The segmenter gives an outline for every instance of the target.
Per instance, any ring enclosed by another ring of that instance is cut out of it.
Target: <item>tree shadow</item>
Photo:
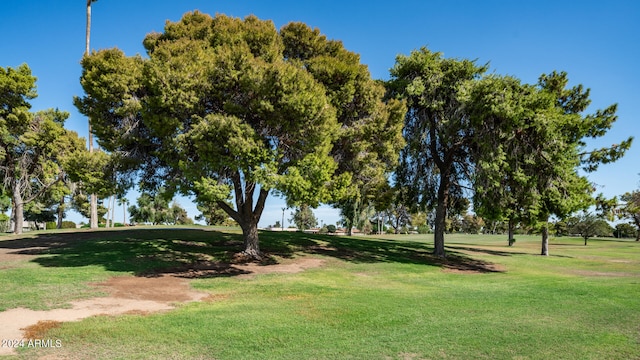
[[[504,251],[488,249],[483,247],[473,247],[473,245],[469,246],[459,246],[455,245],[446,245],[445,247],[446,249],[464,251],[476,253],[481,253],[494,256],[508,257],[516,255],[532,255],[531,253],[516,251]]]
[[[242,235],[201,228],[163,228],[145,229],[104,230],[45,233],[17,239],[0,240],[0,249],[10,249],[8,253],[35,256],[31,261],[46,267],[69,267],[100,266],[109,271],[131,273],[137,276],[155,277],[167,274],[189,278],[225,277],[247,274],[247,271],[234,266],[247,261],[234,256],[243,249]],[[501,272],[493,264],[476,259],[457,251],[450,251],[445,259],[432,255],[433,248],[423,243],[409,241],[282,232],[260,232],[261,248],[268,256],[259,264],[266,266],[277,263],[277,258],[292,258],[299,254],[314,254],[332,257],[351,262],[362,263],[388,262],[426,265],[461,271],[484,272]]]
[[[514,251],[508,251],[488,249],[486,244],[479,247],[474,247],[475,244],[463,243],[456,243],[452,245],[445,245],[445,248],[450,249],[454,249],[468,252],[479,253],[483,253],[488,255],[499,256],[504,256],[504,257],[516,255],[529,255],[540,256],[539,254],[530,252]],[[564,255],[550,254],[549,257],[569,258],[573,258],[573,256]],[[554,243],[552,246],[561,245],[568,245],[566,244],[558,244]],[[510,249],[516,249],[515,246]],[[460,245],[468,245],[466,246],[458,246]]]
[[[449,252],[446,258],[441,258],[433,255],[433,248],[423,243],[411,241],[404,241],[396,239],[391,240],[372,238],[303,234],[299,234],[293,237],[297,251],[310,254],[317,254],[332,257],[351,262],[360,263],[369,263],[386,262],[416,264],[439,267],[462,272],[503,272],[491,263],[473,258],[459,252]]]
[[[232,267],[233,255],[243,243],[240,235],[200,229],[177,229],[162,228],[158,229],[138,229],[102,231],[79,231],[66,233],[38,234],[32,237],[0,241],[0,248],[15,249],[8,254],[17,254],[37,256],[32,261],[46,267],[69,267],[102,266],[108,271],[133,273],[138,276],[158,276],[162,274],[192,269],[206,276],[231,276],[245,273]]]

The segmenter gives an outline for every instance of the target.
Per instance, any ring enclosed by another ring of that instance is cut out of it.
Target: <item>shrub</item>
[[[57,223],[52,221],[48,222],[46,222],[46,224],[45,229],[47,230],[56,229],[57,227]]]
[[[332,233],[336,233],[337,229],[335,225],[331,224],[330,224],[326,226],[328,232],[334,234]]]
[[[427,225],[420,225],[422,226],[418,226],[417,230],[419,234],[429,234],[431,231],[430,227]]]
[[[0,232],[6,233],[11,231],[10,226],[11,224],[9,220],[0,220]]]
[[[63,221],[62,224],[62,229],[75,229],[76,227],[76,226],[75,222],[71,221]]]

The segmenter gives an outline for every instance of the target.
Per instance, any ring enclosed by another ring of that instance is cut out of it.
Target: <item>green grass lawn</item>
[[[630,240],[592,239],[585,248],[582,239],[568,238],[551,239],[549,257],[539,256],[540,237],[518,236],[515,247],[506,246],[506,236],[448,235],[445,239],[449,256],[444,261],[431,256],[432,235],[389,235],[378,237],[338,237],[292,233],[260,233],[262,249],[272,255],[271,262],[291,261],[308,256],[325,259],[324,266],[293,274],[264,274],[249,278],[211,272],[191,282],[194,288],[211,293],[213,301],[185,304],[172,311],[148,315],[100,316],[62,325],[49,331],[46,337],[63,341],[63,349],[21,351],[20,357],[31,358],[57,354],[82,359],[527,359],[640,359],[640,243]],[[9,237],[0,241],[0,249],[32,249],[27,252],[38,257],[0,265],[0,310],[21,306],[39,309],[63,306],[69,300],[97,295],[88,283],[123,274],[146,275],[174,271],[205,264],[229,262],[242,243],[239,232],[206,229],[157,229],[44,233],[26,238]]]

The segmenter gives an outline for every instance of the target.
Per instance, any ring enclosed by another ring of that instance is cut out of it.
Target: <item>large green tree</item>
[[[35,89],[36,79],[27,65],[22,65],[17,68],[0,68],[0,173],[3,179],[4,192],[11,196],[12,214],[14,222],[14,233],[18,234],[22,232],[25,206],[35,201],[65,177],[64,167],[67,161],[81,153],[82,141],[75,132],[64,129],[63,125],[69,114],[62,111],[51,109],[31,114],[29,101],[37,96]]]
[[[162,184],[185,193],[216,201],[242,228],[246,255],[260,259],[257,225],[270,191],[276,191],[292,204],[317,204],[345,196],[353,175],[351,171],[340,169],[341,160],[336,153],[336,143],[351,126],[352,122],[341,122],[350,102],[333,100],[332,89],[319,79],[322,72],[314,73],[304,57],[303,46],[296,47],[297,36],[283,36],[287,31],[278,32],[271,21],[262,21],[252,16],[240,19],[218,15],[214,18],[198,12],[186,14],[178,23],[167,23],[163,33],[150,34],[143,40],[149,58],[128,57],[116,49],[99,51],[83,59],[82,84],[87,95],[76,100],[79,110],[89,116],[100,145],[109,152],[115,152],[141,169],[144,181],[152,187]],[[343,49],[341,42],[327,42],[323,61],[313,66],[337,69],[334,75],[340,78],[340,66],[352,65],[358,56]],[[385,116],[374,116],[356,107],[351,116],[355,119],[378,119],[382,128],[387,128]],[[344,94],[345,98],[363,96],[382,97],[381,91],[364,91],[356,81],[353,91]],[[379,101],[372,101],[377,114],[385,109]],[[232,208],[226,202],[230,195],[236,204]]]
[[[462,197],[463,185],[469,181],[472,168],[471,156],[473,131],[464,107],[463,96],[467,83],[478,79],[486,71],[486,66],[479,66],[473,61],[444,58],[440,53],[423,48],[412,52],[409,56],[401,55],[397,57],[395,66],[391,70],[391,79],[389,87],[392,94],[406,100],[408,109],[405,120],[404,134],[407,144],[401,154],[400,165],[396,174],[396,181],[399,186],[408,188],[407,197],[409,202],[433,209],[435,207],[434,255],[445,257],[444,239],[445,223],[451,198]]]
[[[521,84],[519,80],[509,76],[504,77],[492,75],[479,81],[469,88],[466,101],[470,119],[477,131],[477,140],[473,150],[475,169],[473,176],[474,188],[474,211],[479,215],[491,221],[505,221],[508,226],[508,245],[512,246],[515,226],[519,223],[529,227],[538,221],[541,202],[540,192],[531,190],[536,188],[537,176],[535,166],[538,160],[539,143],[544,136],[530,129],[546,130],[549,109],[553,114],[553,99],[543,94],[533,86]]]
[[[600,164],[614,161],[622,156],[631,143],[631,138],[611,147],[586,151],[585,138],[603,136],[615,120],[615,105],[591,114],[583,114],[589,104],[589,92],[580,85],[567,89],[567,73],[553,73],[541,76],[537,85],[527,85],[512,77],[490,76],[474,84],[468,91],[467,106],[477,139],[473,157],[476,165],[474,176],[474,211],[492,220],[509,220],[509,244],[512,244],[513,225],[519,222],[528,227],[540,223],[542,234],[542,255],[548,255],[548,219],[551,214],[563,218],[580,209],[585,209],[596,202],[593,196],[594,187],[583,174],[596,170]]]

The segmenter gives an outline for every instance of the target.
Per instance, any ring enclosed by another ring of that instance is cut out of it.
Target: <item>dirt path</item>
[[[116,315],[130,313],[146,313],[170,310],[174,308],[176,303],[199,301],[209,296],[209,294],[193,290],[182,272],[154,277],[141,277],[129,276],[112,278],[102,283],[92,284],[110,294],[107,296],[71,302],[71,309],[55,309],[44,311],[38,311],[22,308],[11,309],[0,313],[0,340],[20,340],[25,338],[25,330],[42,322],[54,323],[59,322],[77,321],[91,316],[102,315]],[[297,273],[309,268],[318,267],[323,264],[325,260],[310,258],[300,258],[283,264],[262,266],[257,264],[233,265],[239,274],[238,278],[250,278],[256,274],[273,273]],[[6,342],[0,346],[0,356],[15,354],[14,348],[6,347]],[[14,260],[16,255],[2,254],[4,249],[0,249],[0,258],[7,260]],[[24,260],[24,255],[19,256]]]
[[[209,294],[194,291],[190,288],[188,280],[166,275],[158,278],[129,277],[114,277],[103,283],[94,284],[110,294],[110,296],[87,299],[71,302],[71,309],[55,309],[44,311],[38,311],[22,308],[16,308],[0,313],[0,339],[9,340],[20,340],[25,337],[24,330],[43,321],[64,322],[80,320],[91,316],[102,315],[116,315],[134,312],[155,312],[173,309],[175,303],[201,300]],[[6,347],[0,347],[0,355],[14,354],[14,348]]]

